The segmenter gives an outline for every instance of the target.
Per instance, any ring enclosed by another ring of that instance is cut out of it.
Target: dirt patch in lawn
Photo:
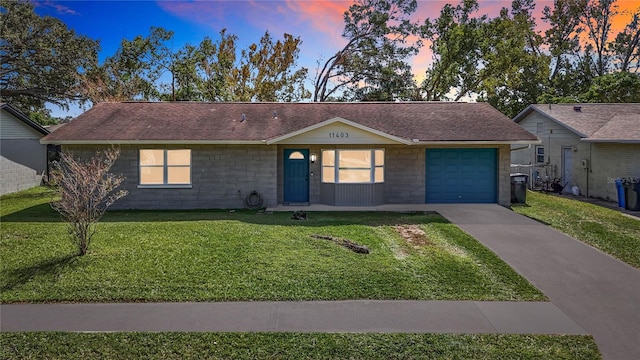
[[[404,239],[414,248],[418,248],[434,244],[428,237],[426,233],[417,225],[413,224],[407,225],[398,225],[394,227],[399,234]]]

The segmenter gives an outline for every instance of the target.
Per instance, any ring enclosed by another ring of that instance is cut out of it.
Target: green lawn
[[[358,213],[310,213],[308,221],[292,220],[289,213],[260,214],[254,211],[154,211],[111,212],[105,216],[94,239],[90,253],[82,257],[73,256],[75,251],[67,236],[65,225],[47,204],[54,194],[43,187],[1,198],[2,234],[0,245],[0,302],[80,302],[284,300],[383,299],[488,300],[546,300],[545,296],[518,275],[494,254],[458,228],[436,214]],[[356,254],[330,241],[312,238],[312,233],[348,239],[369,247],[370,255]],[[426,237],[410,243],[398,234],[397,225],[418,227],[426,232]]]
[[[548,224],[564,233],[599,249],[635,267],[640,269],[640,221],[629,217],[617,211],[592,204],[548,194],[528,191],[527,196],[527,206],[514,206],[513,210],[519,213]]]
[[[585,360],[601,358],[593,339],[586,336],[497,335],[397,334],[343,334],[251,333],[246,334],[228,333],[49,333],[0,333],[0,358],[5,359],[183,359],[429,359],[555,359],[578,359]]]

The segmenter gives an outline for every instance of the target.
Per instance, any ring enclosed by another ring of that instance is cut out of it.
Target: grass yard
[[[170,359],[358,359],[519,359],[580,359],[585,360],[601,358],[593,339],[586,336],[502,335],[393,334],[347,334],[251,333],[247,334],[227,333],[49,333],[0,333],[0,358],[7,359]]]
[[[0,302],[122,302],[193,301],[284,300],[392,299],[459,300],[512,300],[531,301],[546,300],[545,296],[517,274],[494,254],[458,228],[437,214],[359,213],[310,213],[307,221],[290,219],[291,213],[258,214],[254,211],[125,211],[108,213],[100,224],[87,256],[77,257],[64,225],[48,204],[54,194],[45,188],[37,188],[1,198],[2,237],[0,243]],[[312,234],[344,238],[369,247],[370,255],[356,254],[330,241],[312,238]]]
[[[548,224],[554,228],[564,233],[599,249],[635,267],[640,269],[640,221],[624,215],[617,211],[592,204],[548,194],[528,191],[527,196],[527,206],[514,206],[513,210],[519,213]]]

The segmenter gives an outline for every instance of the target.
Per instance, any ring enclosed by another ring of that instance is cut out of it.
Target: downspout
[[[592,172],[592,144],[593,143],[589,142],[589,159],[587,171],[586,176],[586,197],[589,197],[589,173]]]

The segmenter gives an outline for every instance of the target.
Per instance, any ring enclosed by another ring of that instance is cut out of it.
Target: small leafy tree
[[[58,189],[61,200],[52,203],[52,207],[61,214],[64,221],[68,223],[69,232],[74,243],[77,247],[80,255],[84,255],[88,252],[91,239],[95,233],[98,221],[104,214],[107,208],[119,199],[127,195],[127,190],[116,190],[124,180],[123,176],[109,173],[110,169],[118,158],[120,153],[118,148],[113,147],[102,151],[98,151],[95,156],[86,161],[75,158],[72,153],[63,152],[60,157],[60,161],[54,165],[51,176]]]

